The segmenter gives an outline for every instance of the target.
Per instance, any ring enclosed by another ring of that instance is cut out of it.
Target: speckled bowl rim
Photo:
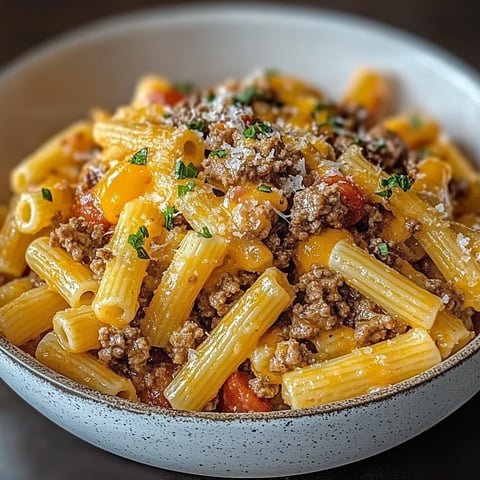
[[[464,89],[470,89],[480,97],[480,75],[471,67],[453,55],[423,39],[390,26],[358,16],[321,8],[291,7],[265,4],[261,5],[248,3],[226,5],[214,3],[209,3],[202,6],[186,4],[178,7],[158,7],[110,17],[93,23],[57,37],[27,52],[6,65],[0,72],[0,82],[13,76],[32,63],[41,62],[48,56],[71,48],[94,35],[98,38],[107,37],[121,30],[136,29],[141,24],[168,22],[223,22],[227,21],[238,23],[250,19],[258,20],[258,16],[264,16],[263,20],[274,21],[292,19],[315,23],[320,18],[325,21],[347,24],[357,28],[366,28],[380,35],[387,35],[413,47],[428,60],[441,63],[449,69],[448,75],[456,74]],[[196,412],[168,409],[130,401],[104,394],[79,384],[41,364],[36,359],[12,344],[0,334],[0,354],[4,354],[20,366],[59,389],[76,396],[136,414],[157,415],[174,418],[178,417],[221,422],[238,420],[261,421],[313,416],[343,412],[383,400],[433,382],[437,378],[454,370],[480,350],[480,335],[476,336],[472,341],[453,355],[425,372],[393,385],[387,386],[361,396],[316,407],[299,410],[284,410],[271,412],[231,414],[216,412]]]

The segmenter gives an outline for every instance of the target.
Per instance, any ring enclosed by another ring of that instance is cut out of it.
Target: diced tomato
[[[185,95],[181,92],[174,89],[164,91],[154,91],[148,94],[148,101],[151,103],[157,103],[163,105],[173,106],[183,99]]]
[[[221,411],[230,413],[261,412],[267,412],[273,409],[271,402],[267,399],[264,399],[257,396],[249,385],[250,376],[245,372],[237,371],[228,378],[221,389]]]
[[[321,181],[331,185],[336,184],[339,190],[340,200],[348,209],[345,219],[345,226],[352,226],[359,222],[366,214],[365,208],[366,204],[366,199],[358,187],[351,181],[341,175],[334,175],[332,176],[322,176]]]
[[[107,220],[106,220],[102,211],[97,205],[95,196],[91,190],[81,194],[76,195],[76,201],[73,207],[73,215],[79,217],[83,217],[89,225],[103,224],[107,230],[111,225]]]
[[[172,408],[169,402],[165,397],[163,392],[167,386],[171,383],[175,369],[175,366],[171,363],[166,362],[161,364],[157,371],[157,375],[155,375],[153,383],[151,385],[145,386],[145,385],[138,389],[137,393],[141,402],[166,408]]]

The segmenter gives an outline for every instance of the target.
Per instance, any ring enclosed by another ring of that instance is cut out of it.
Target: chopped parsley
[[[138,258],[143,259],[148,259],[150,258],[144,247],[145,239],[149,237],[148,229],[143,225],[139,227],[137,232],[128,236],[128,243],[137,251]]]
[[[392,194],[392,189],[395,187],[399,187],[402,191],[406,192],[411,188],[412,184],[412,180],[409,176],[405,175],[393,174],[387,179],[380,179],[380,186],[386,188],[383,190],[375,193],[379,196],[386,198],[390,198]]]
[[[269,134],[273,132],[273,130],[271,126],[261,121],[257,120],[256,121],[242,132],[244,137],[252,139],[256,138],[257,134]]]
[[[176,179],[196,178],[198,174],[198,171],[191,161],[188,165],[184,164],[182,160],[177,160],[175,164],[174,175]]]
[[[184,185],[178,185],[178,197],[182,197],[187,193],[193,190],[195,186],[195,182],[191,181]]]
[[[255,126],[253,125],[251,125],[242,131],[243,135],[245,138],[249,138],[252,139],[256,137],[256,133]]]
[[[246,89],[234,96],[234,103],[245,105],[250,105],[253,101],[261,99],[262,97],[258,92],[255,85],[246,88]]]
[[[262,192],[271,193],[272,190],[271,187],[268,186],[264,184],[260,184],[258,187],[258,190]]]
[[[222,158],[226,157],[227,153],[227,151],[225,150],[213,150],[212,152],[211,150],[208,156],[211,157]]]
[[[191,93],[194,89],[194,84],[190,82],[181,82],[179,83],[175,83],[174,85],[174,89],[179,92],[182,93],[187,94]]]
[[[200,237],[207,238],[212,238],[212,235],[208,228],[209,227],[204,226],[200,232],[198,232],[198,234]]]
[[[175,211],[173,206],[167,206],[166,210],[165,210],[161,212],[164,218],[165,222],[165,227],[169,232],[173,227],[173,222]]]
[[[41,190],[42,198],[47,201],[52,202],[53,200],[52,191],[46,188],[42,188]]]
[[[314,112],[318,112],[322,111],[326,109],[328,109],[328,104],[325,103],[321,101],[320,101],[318,102],[317,102],[314,108]]]
[[[207,103],[208,102],[213,102],[211,101],[215,100],[216,96],[214,92],[209,91],[206,96]]]
[[[195,130],[200,132],[204,132],[205,128],[206,125],[204,120],[193,120],[191,121],[186,123],[187,128],[191,130]]]
[[[390,253],[389,250],[388,246],[386,242],[383,242],[377,245],[377,247],[380,254],[380,255],[385,256],[389,254]]]
[[[143,148],[135,153],[131,158],[129,161],[129,163],[137,165],[146,165],[147,161],[148,152],[148,148]]]
[[[412,128],[417,130],[421,128],[422,126],[422,121],[418,114],[412,114],[409,119],[409,123]]]

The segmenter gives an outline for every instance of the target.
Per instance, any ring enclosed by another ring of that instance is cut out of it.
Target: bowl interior
[[[116,105],[128,102],[136,80],[145,73],[159,73],[178,81],[191,81],[201,86],[222,81],[227,78],[244,76],[260,68],[274,68],[297,75],[316,84],[334,99],[340,95],[347,83],[354,68],[360,65],[369,65],[384,71],[396,80],[396,106],[401,109],[419,107],[437,118],[451,136],[475,157],[480,158],[480,138],[476,131],[480,121],[480,82],[476,73],[450,56],[419,40],[371,22],[329,12],[292,9],[211,6],[211,7],[151,11],[105,21],[61,38],[17,61],[0,75],[0,143],[2,147],[2,201],[8,198],[8,172],[17,162],[51,134],[70,122],[83,117],[93,106],[113,109]],[[479,349],[478,337],[468,350],[448,362],[448,367]],[[9,349],[11,355],[15,355],[14,349]]]

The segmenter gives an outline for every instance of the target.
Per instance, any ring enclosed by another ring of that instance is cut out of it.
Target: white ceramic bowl
[[[346,16],[316,10],[240,7],[217,6],[153,11],[107,21],[59,39],[21,59],[0,75],[0,143],[2,150],[2,191],[7,192],[7,171],[24,155],[55,130],[80,117],[92,106],[112,107],[128,100],[136,78],[147,72],[158,72],[178,80],[192,80],[202,85],[249,73],[259,67],[273,67],[297,74],[318,84],[334,98],[341,92],[354,67],[363,64],[375,66],[398,78],[398,107],[420,106],[437,118],[458,142],[480,159],[480,82],[476,74],[463,64],[419,40],[373,23]],[[435,368],[409,380],[370,395],[310,410],[238,415],[179,412],[130,403],[83,388],[44,367],[0,337],[0,375],[20,396],[53,421],[78,436],[106,450],[143,463],[178,471],[220,476],[266,477],[310,472],[330,468],[373,455],[405,441],[432,426],[467,401],[480,389],[480,338]]]

